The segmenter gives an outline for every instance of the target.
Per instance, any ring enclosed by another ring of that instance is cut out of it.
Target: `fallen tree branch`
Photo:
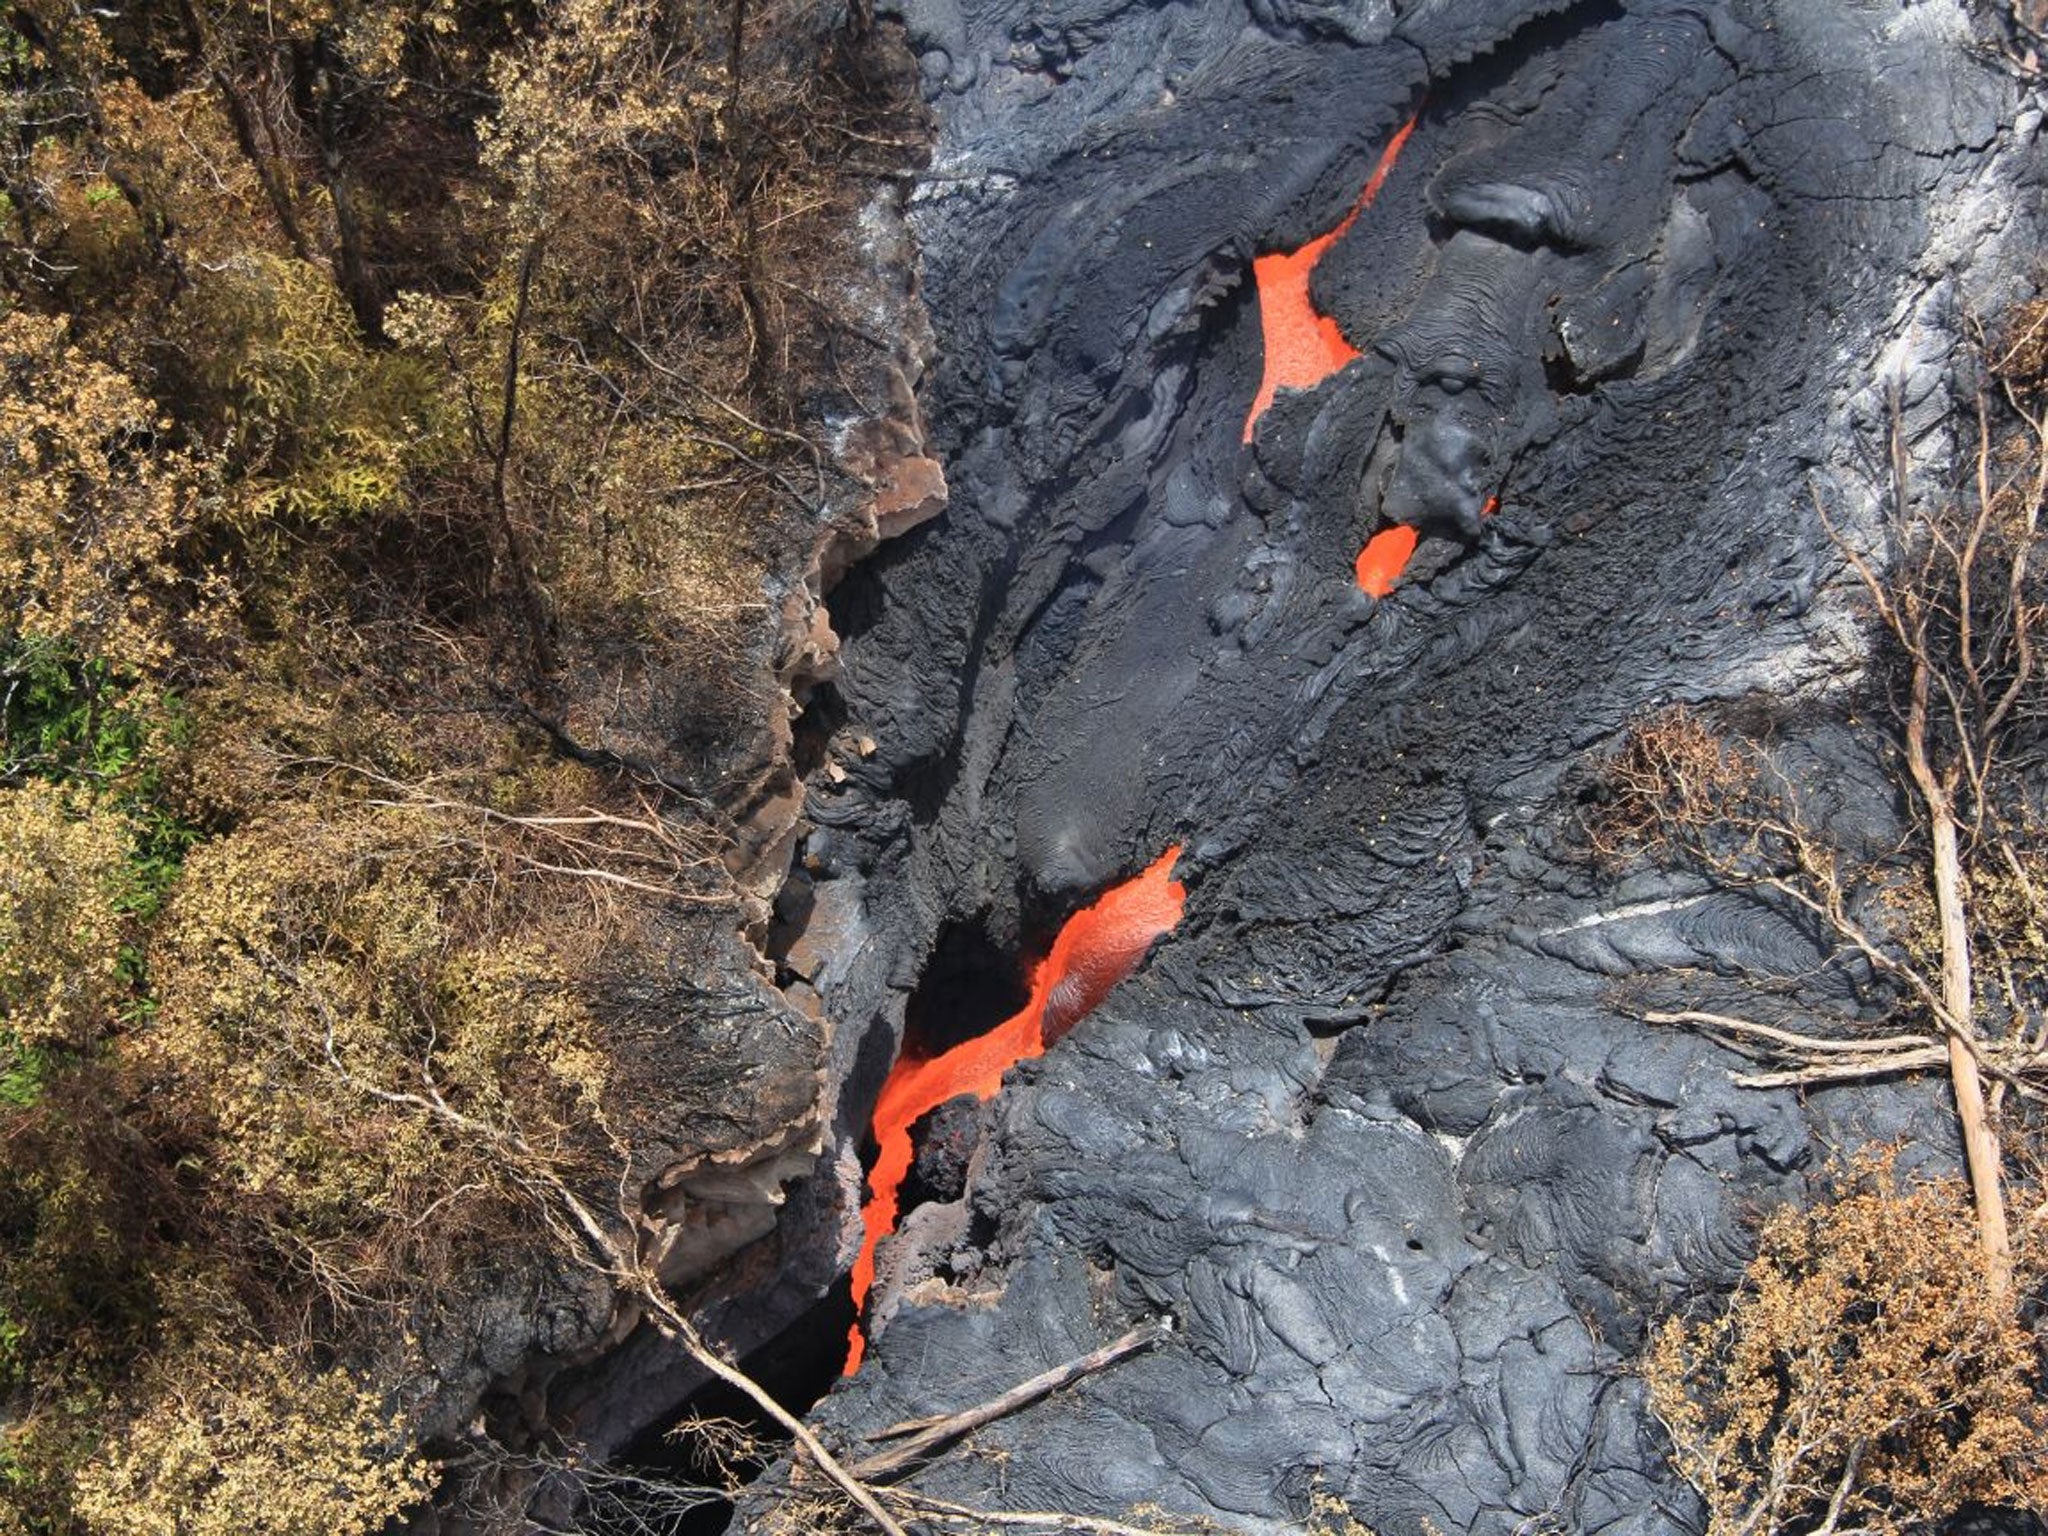
[[[713,1350],[650,1275],[636,1269],[645,1281],[638,1289],[658,1330],[677,1344],[708,1372],[738,1390],[786,1432],[831,1482],[887,1536],[908,1535],[856,1473],[850,1471],[817,1439],[814,1433],[751,1377]]]
[[[926,1495],[891,1489],[887,1497],[910,1513],[937,1520],[962,1523],[972,1530],[1003,1527],[1082,1533],[1086,1536],[1216,1536],[1231,1529],[1205,1519],[1176,1531],[1170,1528],[1137,1526],[1106,1518],[1049,1512],[987,1510]]]
[[[1930,1045],[1925,1035],[1899,1035],[1843,1040],[1814,1036],[1783,1030],[1738,1017],[1695,1010],[1673,1012],[1647,1011],[1638,1015],[1644,1022],[1661,1025],[1688,1025],[1751,1036],[1794,1049],[1820,1053],[1871,1054],[1889,1051],[1924,1049]]]
[[[579,862],[566,863],[540,857],[510,843],[489,843],[477,838],[452,837],[448,844],[480,853],[507,856],[527,871],[601,883],[687,905],[729,906],[738,899],[728,890],[691,890],[680,882],[695,874],[723,875],[724,865],[714,854],[694,845],[643,799],[641,817],[622,816],[585,805],[574,814],[516,814],[473,802],[439,796],[423,785],[408,783],[358,765],[331,758],[303,756],[278,759],[281,766],[347,774],[393,792],[393,798],[371,796],[361,802],[369,807],[475,820],[486,828],[521,834],[566,850]],[[634,865],[669,876],[668,882],[638,878],[607,865],[611,862]],[[584,834],[613,830],[628,842]]]
[[[896,1477],[939,1449],[980,1427],[1023,1408],[1068,1385],[1151,1346],[1170,1335],[1171,1325],[1152,1321],[1133,1329],[1109,1344],[1030,1378],[989,1401],[952,1413],[905,1421],[870,1436],[871,1441],[905,1437],[902,1444],[862,1460],[852,1470],[868,1482]]]
[[[1856,1081],[1940,1068],[1947,1062],[1945,1047],[1929,1047],[1919,1051],[1873,1060],[1811,1065],[1776,1072],[1737,1074],[1732,1079],[1737,1086],[1755,1089],[1810,1086]]]
[[[1736,1085],[1753,1089],[1812,1086],[1899,1075],[1952,1065],[1950,1042],[1925,1035],[1899,1035],[1853,1039],[1821,1037],[1781,1029],[1734,1016],[1697,1010],[1649,1011],[1637,1015],[1646,1023],[1695,1027],[1727,1048],[1762,1061],[1790,1061],[1798,1064],[1778,1071],[1735,1075]],[[2039,1070],[2048,1051],[2041,1042],[2022,1040],[2010,1042],[1976,1042],[1974,1056],[1999,1083],[2035,1100],[2045,1097],[2042,1089],[2027,1080],[2026,1073]]]
[[[587,866],[557,865],[522,854],[514,854],[520,864],[537,872],[595,881],[656,896],[683,904],[698,905],[732,905],[736,899],[728,895],[687,892],[638,880],[616,872]]]

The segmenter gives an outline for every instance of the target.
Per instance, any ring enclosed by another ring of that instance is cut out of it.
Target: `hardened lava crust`
[[[2036,227],[2035,113],[1997,61],[1987,22],[1960,4],[1225,0],[905,0],[938,138],[910,205],[937,358],[919,397],[951,493],[946,512],[860,564],[832,594],[842,746],[811,785],[799,878],[813,936],[802,963],[836,1028],[837,1162],[792,1212],[857,1246],[861,1143],[904,1024],[958,1034],[1013,1011],[1018,978],[1066,914],[1178,843],[1187,911],[1139,972],[984,1107],[957,1106],[877,1273],[865,1363],[817,1411],[840,1437],[972,1402],[1157,1316],[1174,1322],[1167,1342],[979,1435],[915,1486],[988,1506],[1122,1516],[1144,1504],[1256,1531],[1291,1529],[1325,1493],[1378,1533],[1681,1532],[1696,1518],[1625,1366],[1652,1318],[1729,1283],[1745,1258],[1745,1218],[1802,1188],[1832,1148],[1911,1130],[1938,1160],[1953,1143],[1937,1085],[1762,1093],[1731,1085],[1729,1052],[1637,1014],[1778,981],[1782,1004],[1852,1002],[1859,978],[1795,923],[1681,874],[1590,861],[1578,831],[1580,792],[1630,719],[1674,701],[1749,710],[1842,840],[1894,838],[1896,806],[1869,736],[1846,723],[1863,649],[1836,536],[1873,542],[1893,400],[1916,463],[1942,459],[1965,320],[2020,292]],[[1254,411],[1271,345],[1256,264],[1337,232],[1308,270],[1306,298],[1338,361]],[[1375,534],[1399,525],[1419,542],[1385,598],[1361,590],[1353,563]]]

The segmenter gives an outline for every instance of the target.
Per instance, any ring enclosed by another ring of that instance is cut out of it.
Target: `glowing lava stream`
[[[1333,229],[1292,251],[1271,253],[1254,259],[1253,267],[1258,297],[1263,351],[1262,380],[1243,427],[1243,442],[1252,442],[1257,422],[1281,389],[1310,389],[1361,355],[1331,318],[1316,311],[1309,292],[1312,273],[1323,256],[1373,203],[1418,122],[1413,116],[1390,138],[1356,203]],[[1413,555],[1420,537],[1414,528],[1396,524],[1374,534],[1356,559],[1355,575],[1358,588],[1377,599],[1389,596]]]
[[[1374,534],[1361,551],[1355,563],[1355,579],[1359,588],[1374,598],[1385,598],[1391,593],[1415,553],[1419,540],[1419,530],[1409,525],[1393,524]],[[1498,508],[1498,497],[1489,497],[1479,513],[1482,519],[1490,517]]]
[[[1257,422],[1281,388],[1310,389],[1361,355],[1346,339],[1333,319],[1316,312],[1309,294],[1310,277],[1322,257],[1374,201],[1418,121],[1412,116],[1388,142],[1356,203],[1333,229],[1292,251],[1271,253],[1254,258],[1253,267],[1258,296],[1264,360],[1261,384],[1246,418],[1242,440],[1251,442]]]
[[[1176,844],[1139,875],[1113,888],[1065,922],[1047,956],[1033,969],[1030,1000],[1024,1009],[986,1034],[970,1039],[934,1058],[899,1058],[883,1087],[871,1124],[880,1152],[867,1180],[872,1194],[863,1208],[864,1242],[851,1274],[855,1312],[861,1311],[873,1281],[877,1245],[896,1228],[900,1188],[913,1160],[912,1126],[930,1110],[964,1093],[983,1100],[994,1097],[1009,1066],[1041,1055],[1108,995],[1141,962],[1154,940],[1176,927],[1184,911],[1185,887],[1171,876],[1181,850]],[[857,1319],[850,1334],[845,1374],[853,1374],[863,1358],[866,1338]]]

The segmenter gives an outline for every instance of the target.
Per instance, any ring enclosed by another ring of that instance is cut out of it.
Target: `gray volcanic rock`
[[[1750,699],[1845,835],[1883,839],[1894,815],[1881,770],[1844,716],[1858,645],[1817,497],[1855,538],[1871,529],[1886,389],[1896,388],[1917,453],[1938,459],[1957,306],[1997,302],[2037,215],[2036,115],[1977,53],[1961,6],[1814,0],[1624,3],[908,0],[940,140],[913,207],[940,361],[922,396],[952,491],[949,511],[857,568],[833,598],[847,723],[807,805],[806,878],[842,939],[807,971],[837,1026],[837,1179],[807,1198],[835,1208],[852,1251],[864,1120],[942,933],[1023,964],[1068,910],[1179,843],[1188,917],[1139,974],[988,1107],[953,1217],[913,1221],[885,1260],[867,1365],[818,1411],[842,1434],[969,1403],[1155,1315],[1175,1320],[1171,1341],[984,1433],[918,1486],[991,1505],[1119,1515],[1146,1501],[1253,1530],[1284,1529],[1325,1489],[1377,1532],[1678,1531],[1694,1518],[1623,1364],[1652,1316],[1734,1277],[1755,1209],[1798,1192],[1826,1146],[1911,1128],[1939,1158],[1951,1138],[1937,1088],[1760,1094],[1731,1087],[1726,1051],[1636,1021],[1637,1006],[1742,999],[1747,977],[1781,977],[1790,1001],[1855,1003],[1859,979],[1783,915],[1670,875],[1592,870],[1571,833],[1587,766],[1633,714],[1673,700]],[[1252,259],[1338,227],[1393,134],[1415,125],[1376,198],[1315,267],[1310,294],[1363,355],[1314,388],[1282,394],[1244,439],[1262,358]],[[1352,558],[1393,521],[1424,534],[1409,576],[1382,602],[1357,589]],[[920,1013],[975,1013],[973,967],[947,962]]]

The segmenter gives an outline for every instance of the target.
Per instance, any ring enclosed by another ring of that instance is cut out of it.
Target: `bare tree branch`
[[[879,1439],[906,1437],[902,1444],[863,1460],[853,1470],[869,1481],[882,1481],[900,1475],[942,1447],[999,1418],[1019,1410],[1084,1377],[1155,1344],[1172,1332],[1166,1325],[1155,1322],[1141,1325],[1104,1346],[1035,1376],[984,1403],[950,1414],[909,1421],[888,1428],[870,1438]]]

